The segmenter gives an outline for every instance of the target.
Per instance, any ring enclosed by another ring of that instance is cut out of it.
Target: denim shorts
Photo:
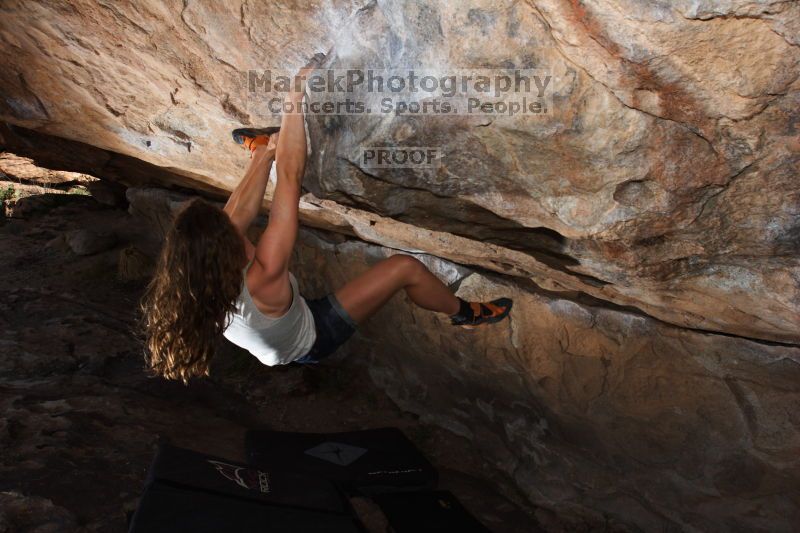
[[[314,364],[334,353],[339,347],[351,337],[356,330],[356,324],[332,293],[323,298],[306,301],[314,319],[316,334],[316,339],[309,352],[293,362],[301,364]]]

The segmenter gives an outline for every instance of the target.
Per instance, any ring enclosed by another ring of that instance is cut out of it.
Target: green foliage
[[[72,186],[74,187],[70,187],[67,191],[67,194],[76,195],[85,195],[87,196],[91,194],[87,188],[82,186]]]
[[[0,187],[0,202],[3,202],[15,199],[16,192],[15,189],[12,185],[9,185],[4,188]]]

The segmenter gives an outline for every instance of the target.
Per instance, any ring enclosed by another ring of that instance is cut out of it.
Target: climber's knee
[[[413,256],[398,254],[388,259],[387,262],[390,262],[393,268],[404,282],[409,283],[413,283],[426,268],[425,265]]]

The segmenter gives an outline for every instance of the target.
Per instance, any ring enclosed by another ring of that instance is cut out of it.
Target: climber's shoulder
[[[289,274],[287,268],[271,268],[263,263],[256,257],[248,268],[245,278],[246,285],[252,299],[261,312],[269,316],[280,316],[290,307],[293,297]]]

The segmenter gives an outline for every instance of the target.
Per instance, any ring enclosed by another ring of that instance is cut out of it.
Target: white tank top
[[[282,317],[270,317],[263,314],[256,306],[244,281],[240,295],[236,303],[236,310],[229,315],[230,323],[223,333],[228,340],[252,353],[262,363],[269,366],[287,364],[304,355],[309,351],[316,339],[316,333],[312,314],[304,299],[299,292],[296,279],[293,274],[289,273],[292,296],[292,302],[287,312]]]

